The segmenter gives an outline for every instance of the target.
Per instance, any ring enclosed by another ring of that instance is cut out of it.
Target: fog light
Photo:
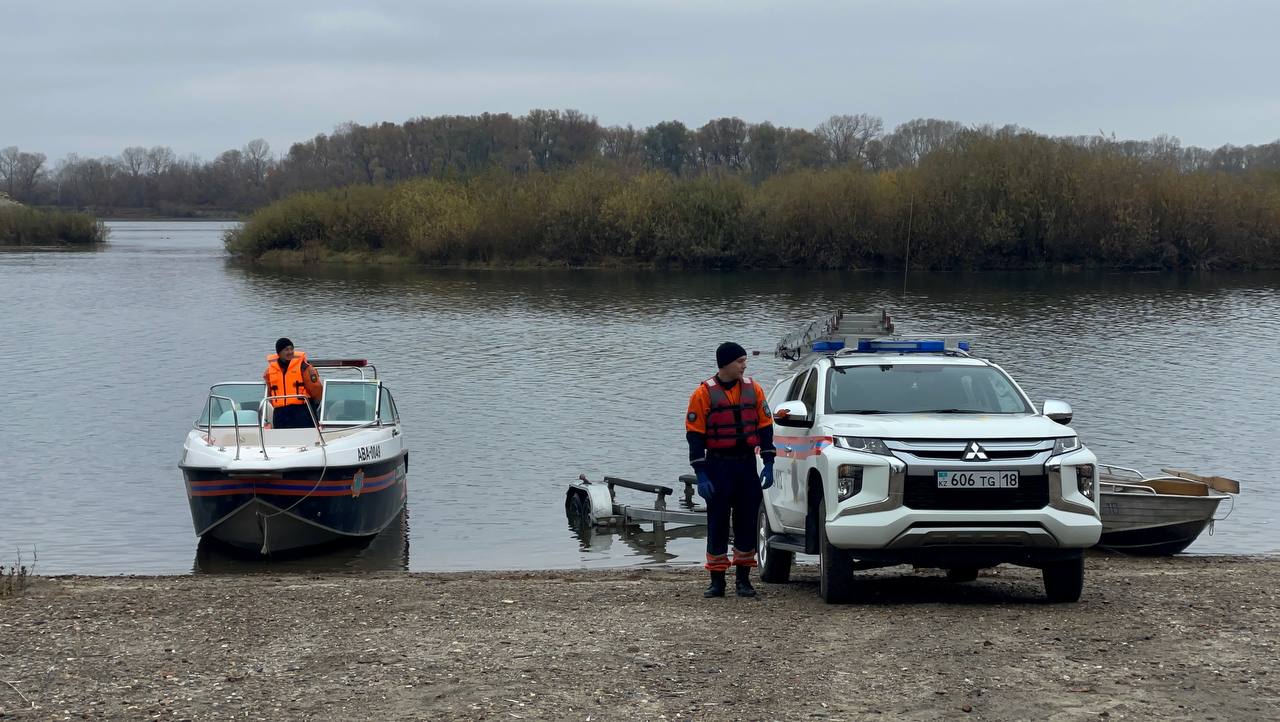
[[[863,467],[850,464],[843,464],[838,467],[838,475],[837,483],[838,501],[843,501],[857,494],[862,490],[863,478]]]
[[[1083,464],[1075,467],[1078,487],[1080,493],[1091,500],[1094,498],[1095,478],[1096,471],[1094,464]]]

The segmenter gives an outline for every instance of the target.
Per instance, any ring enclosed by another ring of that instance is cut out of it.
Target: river
[[[601,567],[651,563],[701,563],[703,542],[695,535],[583,534],[566,523],[565,486],[580,473],[669,484],[687,470],[682,421],[688,396],[696,383],[714,372],[714,347],[729,338],[760,352],[747,371],[768,384],[785,366],[769,355],[779,335],[832,309],[890,309],[900,330],[976,333],[974,352],[1002,364],[1037,402],[1060,397],[1076,407],[1075,429],[1103,461],[1150,470],[1171,466],[1232,476],[1244,485],[1232,513],[1192,546],[1189,553],[1280,553],[1280,490],[1270,472],[1280,435],[1280,274],[911,274],[905,289],[901,274],[419,270],[381,267],[286,271],[245,268],[226,259],[220,240],[225,224],[206,222],[113,222],[109,245],[100,251],[0,251],[0,352],[7,396],[0,424],[0,563],[37,553],[40,573],[171,573],[281,567],[236,562],[197,545],[177,464],[181,445],[212,382],[259,379],[276,337],[287,336],[313,357],[367,357],[396,396],[412,454],[407,517],[367,547],[284,564],[301,568],[406,568],[417,570]]]

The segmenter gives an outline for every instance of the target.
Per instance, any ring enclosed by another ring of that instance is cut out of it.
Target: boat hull
[[[1149,556],[1165,556],[1179,553],[1192,544],[1212,520],[1219,505],[1227,496],[1193,496],[1115,492],[1104,492],[1101,496],[1103,530],[1098,546],[1103,549],[1130,554]]]
[[[182,467],[196,535],[242,549],[267,554],[295,552],[344,540],[373,537],[389,524],[404,507],[407,491],[407,451],[394,458],[354,467],[298,468],[260,474],[249,472],[232,474],[213,468]]]

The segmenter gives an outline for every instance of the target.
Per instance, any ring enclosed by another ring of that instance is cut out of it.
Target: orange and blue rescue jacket
[[[737,456],[754,455],[757,448],[766,463],[773,461],[775,454],[773,442],[773,422],[766,402],[764,389],[751,378],[745,377],[729,386],[714,376],[700,384],[690,397],[686,420],[686,436],[690,449],[690,460],[695,466],[708,455]]]

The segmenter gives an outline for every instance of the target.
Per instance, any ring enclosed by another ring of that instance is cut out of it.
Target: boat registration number
[[[1019,471],[936,471],[937,489],[981,489],[1004,488],[1019,488]]]
[[[358,447],[358,461],[366,461],[381,458],[382,454],[380,445],[371,445],[371,446]]]

